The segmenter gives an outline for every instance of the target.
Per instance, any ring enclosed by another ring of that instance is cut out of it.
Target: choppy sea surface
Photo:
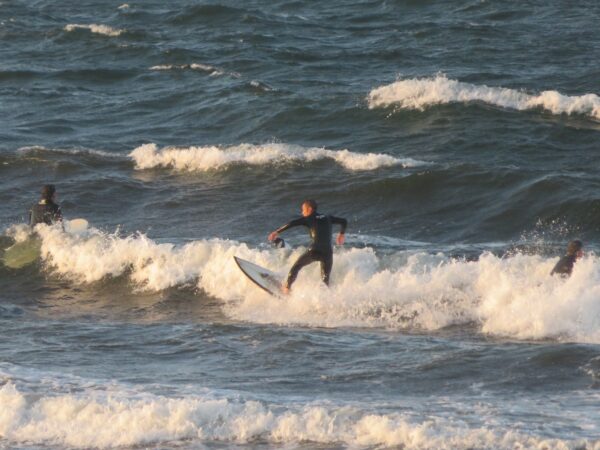
[[[88,232],[74,236],[57,227],[40,226],[41,260],[20,270],[0,266],[0,448],[363,449],[600,449],[600,98],[600,5],[596,0],[499,2],[480,0],[182,1],[92,1],[0,0],[0,252],[28,235],[22,224],[43,183],[55,183],[65,218],[87,218]],[[286,232],[287,249],[271,248],[266,234],[297,215],[303,198],[317,198],[323,212],[349,218],[347,245],[335,249],[331,288],[320,285],[318,266],[303,270],[290,297],[282,301],[259,290],[240,273],[233,260],[234,254],[284,274],[309,241],[303,229]],[[548,275],[572,238],[582,239],[586,252],[568,280]]]

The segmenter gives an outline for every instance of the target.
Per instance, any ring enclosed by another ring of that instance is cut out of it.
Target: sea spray
[[[16,224],[11,226],[6,229],[4,234],[9,237],[13,239],[17,243],[23,242],[32,237],[33,231],[29,225],[25,224]]]

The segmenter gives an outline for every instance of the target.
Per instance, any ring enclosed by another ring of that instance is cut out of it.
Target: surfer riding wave
[[[343,245],[345,240],[345,232],[347,225],[347,220],[343,218],[317,213],[317,202],[314,200],[305,200],[301,205],[301,209],[302,217],[295,219],[291,221],[269,234],[268,239],[271,241],[277,240],[279,233],[294,227],[301,226],[308,227],[311,238],[311,243],[307,251],[300,256],[290,269],[287,278],[282,287],[282,291],[287,294],[290,290],[292,285],[296,279],[299,272],[302,268],[314,262],[320,262],[321,268],[321,276],[324,283],[328,286],[333,262],[332,231],[333,224],[339,224],[341,228],[336,240],[337,245]]]

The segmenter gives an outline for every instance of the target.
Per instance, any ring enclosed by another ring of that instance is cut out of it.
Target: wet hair
[[[316,211],[317,209],[317,203],[315,200],[311,199],[305,199],[302,203],[302,205],[307,204],[311,207],[313,211]]]
[[[567,247],[567,254],[570,255],[574,255],[583,248],[583,243],[579,240],[574,240],[570,242],[569,243]]]
[[[51,184],[47,184],[49,185],[44,185],[41,190],[41,195],[42,199],[49,200],[51,200],[56,191],[55,186]]]

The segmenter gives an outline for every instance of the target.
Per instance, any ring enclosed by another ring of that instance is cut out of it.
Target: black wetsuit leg
[[[289,289],[295,281],[300,270],[304,267],[314,262],[320,262],[321,266],[321,274],[323,282],[328,285],[333,262],[332,253],[326,254],[310,249],[301,255],[291,268],[287,278],[286,285]]]
[[[329,284],[329,280],[333,262],[333,253],[323,254],[320,261],[321,265],[321,274],[323,282],[328,286]]]
[[[311,264],[315,261],[313,258],[310,250],[308,250],[299,257],[293,265],[290,270],[287,278],[286,285],[289,289],[295,281],[300,270],[307,265]]]

